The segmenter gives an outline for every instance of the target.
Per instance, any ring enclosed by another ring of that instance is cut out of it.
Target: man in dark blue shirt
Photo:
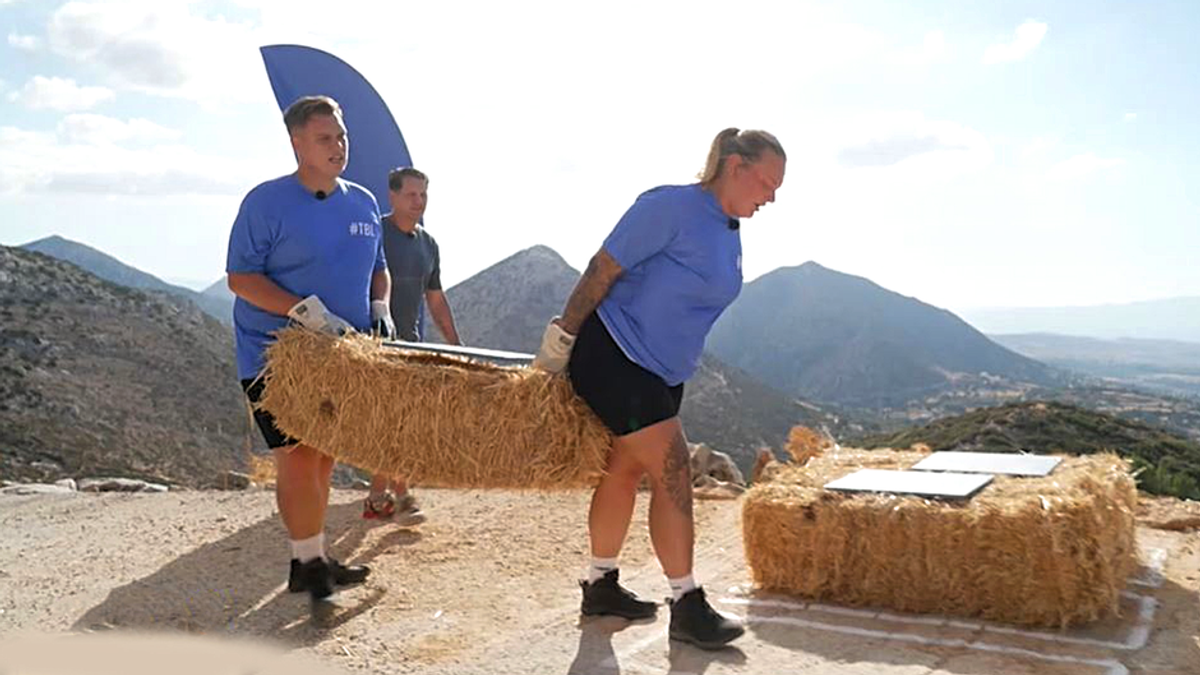
[[[383,217],[383,244],[391,279],[390,310],[399,340],[420,341],[424,339],[420,320],[423,306],[427,308],[447,344],[461,345],[450,307],[440,281],[440,253],[435,239],[420,223],[428,202],[428,176],[414,168],[408,167],[392,170],[388,177],[390,213]],[[368,519],[393,517],[396,523],[403,526],[418,525],[426,519],[409,489],[405,478],[376,475],[372,480],[370,493],[364,503],[363,517]]]

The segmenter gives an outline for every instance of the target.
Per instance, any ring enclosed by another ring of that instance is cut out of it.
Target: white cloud
[[[98,145],[166,141],[178,139],[181,135],[179,131],[166,128],[146,119],[136,118],[125,121],[101,115],[84,113],[68,115],[58,124],[58,132],[61,139],[68,143]]]
[[[845,132],[844,140],[837,151],[837,163],[845,169],[885,169],[901,166],[906,173],[916,172],[929,174],[948,175],[977,169],[990,164],[993,156],[991,145],[984,135],[977,131],[954,122],[931,120],[919,113],[891,113],[861,118]]]
[[[1026,57],[1038,47],[1047,33],[1048,27],[1046,23],[1028,20],[1017,27],[1013,40],[1009,42],[995,43],[988,46],[985,51],[982,60],[984,64],[995,64],[1018,61]]]
[[[67,2],[54,13],[48,24],[48,43],[56,53],[98,69],[114,87],[165,96],[185,98],[215,103],[242,100],[261,93],[262,67],[256,50],[262,39],[248,25],[230,22],[221,17],[211,19],[193,14],[195,3],[166,3],[130,0],[103,2]]]
[[[1047,179],[1055,181],[1068,181],[1083,178],[1098,172],[1113,168],[1124,164],[1124,160],[1119,158],[1102,158],[1091,151],[1073,156],[1056,164],[1050,168],[1046,175]]]
[[[1124,115],[1124,122],[1131,122],[1135,121],[1137,117],[1137,113],[1133,112],[1126,112]]]
[[[943,30],[934,30],[926,33],[919,47],[901,50],[890,56],[889,61],[902,66],[923,66],[946,60],[948,51]]]
[[[245,159],[211,156],[177,144],[163,144],[134,148],[109,144],[79,143],[54,132],[34,132],[12,127],[0,127],[0,193],[16,194],[29,192],[91,194],[102,196],[198,195],[237,195],[267,174],[260,165],[248,165]],[[164,135],[168,130],[143,120],[106,120],[99,124],[127,129],[131,138],[139,133],[145,138],[147,125],[154,130],[151,135]],[[82,125],[95,124],[94,119]]]
[[[10,32],[7,37],[7,41],[8,45],[16,49],[24,51],[36,51],[40,46],[40,39],[35,36],[18,34],[14,32]]]
[[[1061,139],[1058,136],[1048,135],[1034,138],[1021,147],[1020,152],[1022,159],[1029,160],[1042,158],[1051,150],[1058,147],[1061,143]]]
[[[31,109],[48,109],[66,112],[84,110],[91,108],[100,103],[114,98],[114,92],[106,87],[90,86],[80,86],[73,79],[36,75],[21,90],[10,92],[8,96],[10,101],[18,102]]]

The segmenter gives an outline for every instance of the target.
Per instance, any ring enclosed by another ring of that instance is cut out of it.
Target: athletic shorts
[[[276,427],[274,417],[268,412],[255,406],[253,413],[256,422],[268,447],[272,449],[295,445],[300,442],[285,434]],[[261,398],[265,387],[265,382],[263,377],[252,379],[244,379],[240,382],[247,397],[252,404],[257,404]]]
[[[669,386],[658,376],[630,360],[613,339],[597,314],[593,313],[581,327],[568,364],[568,373],[575,391],[615,435],[623,436],[678,415],[683,397],[683,385]]]

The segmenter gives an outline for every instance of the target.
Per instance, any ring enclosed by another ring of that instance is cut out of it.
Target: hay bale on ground
[[[752,488],[743,499],[743,535],[746,558],[757,587],[840,604],[879,606],[910,612],[968,616],[1026,625],[1063,627],[1090,621],[1117,612],[1120,591],[1135,566],[1134,517],[1138,497],[1127,463],[1111,453],[1066,459],[1049,477],[1025,478],[999,476],[970,501],[956,503],[882,494],[847,494],[824,490],[821,485],[861,468],[908,469],[928,452],[841,449],[810,459],[805,467],[789,467],[775,473],[771,482]]]
[[[471,488],[522,488],[549,489],[577,487],[591,483],[603,471],[612,436],[573,391],[567,379],[528,369],[475,364],[457,358],[393,349],[362,335],[336,339],[289,327],[268,350],[268,374],[262,407],[273,414],[281,431],[345,463],[376,473],[405,476],[422,485]]]

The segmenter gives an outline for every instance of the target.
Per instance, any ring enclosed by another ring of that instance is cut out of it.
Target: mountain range
[[[130,266],[107,254],[84,244],[55,235],[21,245],[22,249],[37,252],[72,263],[100,278],[122,286],[143,290],[160,291],[195,303],[201,310],[225,324],[232,325],[233,294],[227,290],[220,292],[225,285],[223,279],[200,293],[184,287],[167,283],[157,277]]]
[[[759,446],[779,447],[795,423],[826,430],[839,438],[856,438],[1004,402],[1053,397],[1157,424],[1200,438],[1200,406],[1105,386],[1083,386],[1062,371],[997,344],[952,313],[884,289],[866,279],[834,271],[812,262],[777,270],[749,284],[715,327],[699,371],[687,385],[681,414],[690,438],[730,453],[745,471]],[[84,289],[105,288],[105,293],[87,292],[100,303],[83,311],[76,293],[71,304],[44,303],[45,321],[28,330],[40,334],[72,319],[61,314],[81,313],[131,317],[127,325],[101,322],[89,330],[94,340],[156,347],[130,350],[122,358],[131,364],[148,354],[173,354],[174,326],[145,318],[162,316],[164,303],[211,323],[187,337],[204,342],[183,363],[192,363],[198,354],[223,374],[189,386],[196,395],[219,406],[194,419],[210,424],[215,415],[226,437],[213,445],[244,444],[246,435],[229,436],[230,412],[242,409],[241,395],[232,385],[232,345],[228,329],[198,311],[201,307],[227,318],[232,297],[222,280],[200,293],[173,286],[81,244],[53,237],[26,245],[72,260],[75,264],[41,262],[8,275],[19,284],[46,285],[70,271]],[[561,310],[580,274],[549,248],[538,246],[518,252],[447,290],[465,344],[529,352],[536,351],[545,323]],[[136,371],[127,365],[96,378],[114,383],[116,400],[141,400],[140,425],[150,419],[171,441],[157,442],[154,449],[130,443],[148,458],[182,445],[169,431],[190,421],[144,414],[166,403],[143,398],[145,391],[167,392],[183,375],[166,365]],[[0,385],[29,389],[29,372],[37,372],[56,392],[78,387],[69,378],[35,360],[9,373],[0,373]],[[71,464],[64,456],[53,460],[54,449],[21,435],[36,434],[36,425],[23,425],[0,440],[52,457],[40,466]],[[65,404],[86,419],[109,419],[112,400],[101,405]],[[5,344],[16,353],[37,356],[26,337],[7,337]],[[153,460],[128,464],[143,473],[152,473]],[[237,461],[217,453],[207,465]],[[66,352],[87,355],[92,347],[69,347]],[[138,414],[125,409],[116,419],[131,420]],[[6,323],[10,330],[23,330],[21,319]],[[32,253],[12,249],[11,260]],[[81,267],[118,282],[94,278]],[[37,303],[28,294],[20,302]],[[145,301],[125,301],[144,294]]]
[[[790,395],[862,408],[898,407],[926,397],[969,386],[1006,386],[1010,383],[1047,384],[1056,376],[1049,367],[997,345],[954,314],[883,288],[865,278],[844,274],[810,262],[796,267],[778,269],[744,286],[739,298],[721,317],[709,338],[709,348],[718,357],[767,384]]]
[[[1127,338],[1182,341],[1200,343],[1200,297],[1191,296],[1130,303],[1092,306],[963,310],[962,314],[966,320],[985,333],[995,334],[1049,333],[1105,339]]]
[[[1014,351],[1056,367],[1075,371],[1116,383],[1175,396],[1200,397],[1200,343],[1169,340],[1156,340],[1129,338],[1110,340],[1095,338],[1041,333],[990,335],[991,339]]]

